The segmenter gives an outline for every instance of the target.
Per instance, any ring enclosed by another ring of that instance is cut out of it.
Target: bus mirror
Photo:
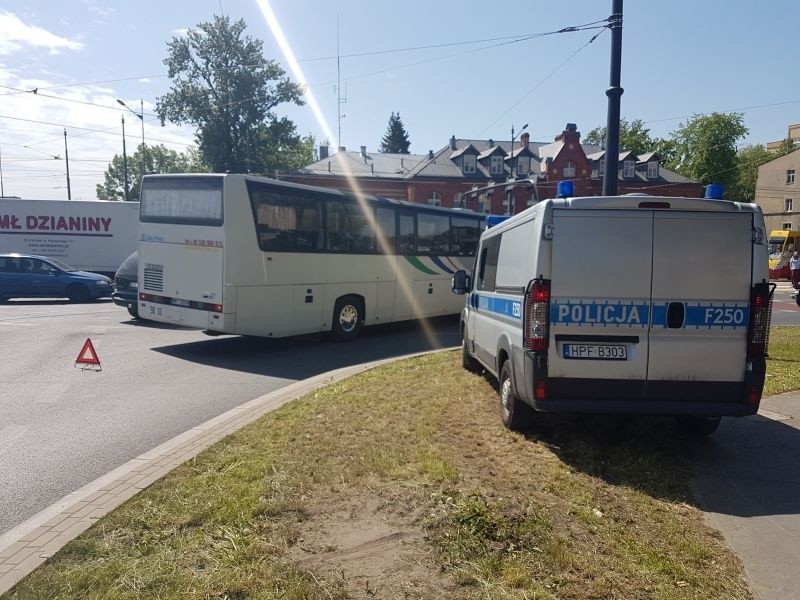
[[[465,270],[458,270],[453,275],[451,283],[451,287],[454,294],[462,295],[468,292],[470,285],[470,279]]]

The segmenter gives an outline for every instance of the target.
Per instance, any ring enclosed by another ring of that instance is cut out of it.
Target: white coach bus
[[[326,331],[343,340],[357,336],[362,326],[459,313],[464,301],[450,293],[450,278],[459,269],[471,270],[485,214],[437,208],[353,194],[240,174],[187,175],[153,175],[144,177],[140,204],[139,315],[144,318],[203,330],[210,334],[239,334],[268,337],[280,337]]]

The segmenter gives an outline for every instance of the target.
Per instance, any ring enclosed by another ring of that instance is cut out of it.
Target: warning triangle
[[[90,338],[87,338],[76,360],[76,364],[99,365],[101,364]]]

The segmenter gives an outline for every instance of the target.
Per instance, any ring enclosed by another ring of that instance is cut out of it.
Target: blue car
[[[0,254],[0,303],[12,298],[67,298],[73,302],[84,302],[110,296],[112,291],[111,281],[108,277],[94,273],[77,270],[55,259],[40,256],[21,254]]]

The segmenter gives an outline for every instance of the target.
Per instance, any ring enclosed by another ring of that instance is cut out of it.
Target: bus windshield
[[[780,258],[783,252],[784,247],[786,243],[786,238],[775,238],[773,237],[769,239],[768,246],[768,250],[770,258]]]
[[[184,177],[177,178],[161,177],[154,178],[144,177],[140,206],[140,222],[159,223],[190,224],[218,226],[223,223],[223,210],[222,193],[223,179],[219,177],[198,177],[194,178]]]

